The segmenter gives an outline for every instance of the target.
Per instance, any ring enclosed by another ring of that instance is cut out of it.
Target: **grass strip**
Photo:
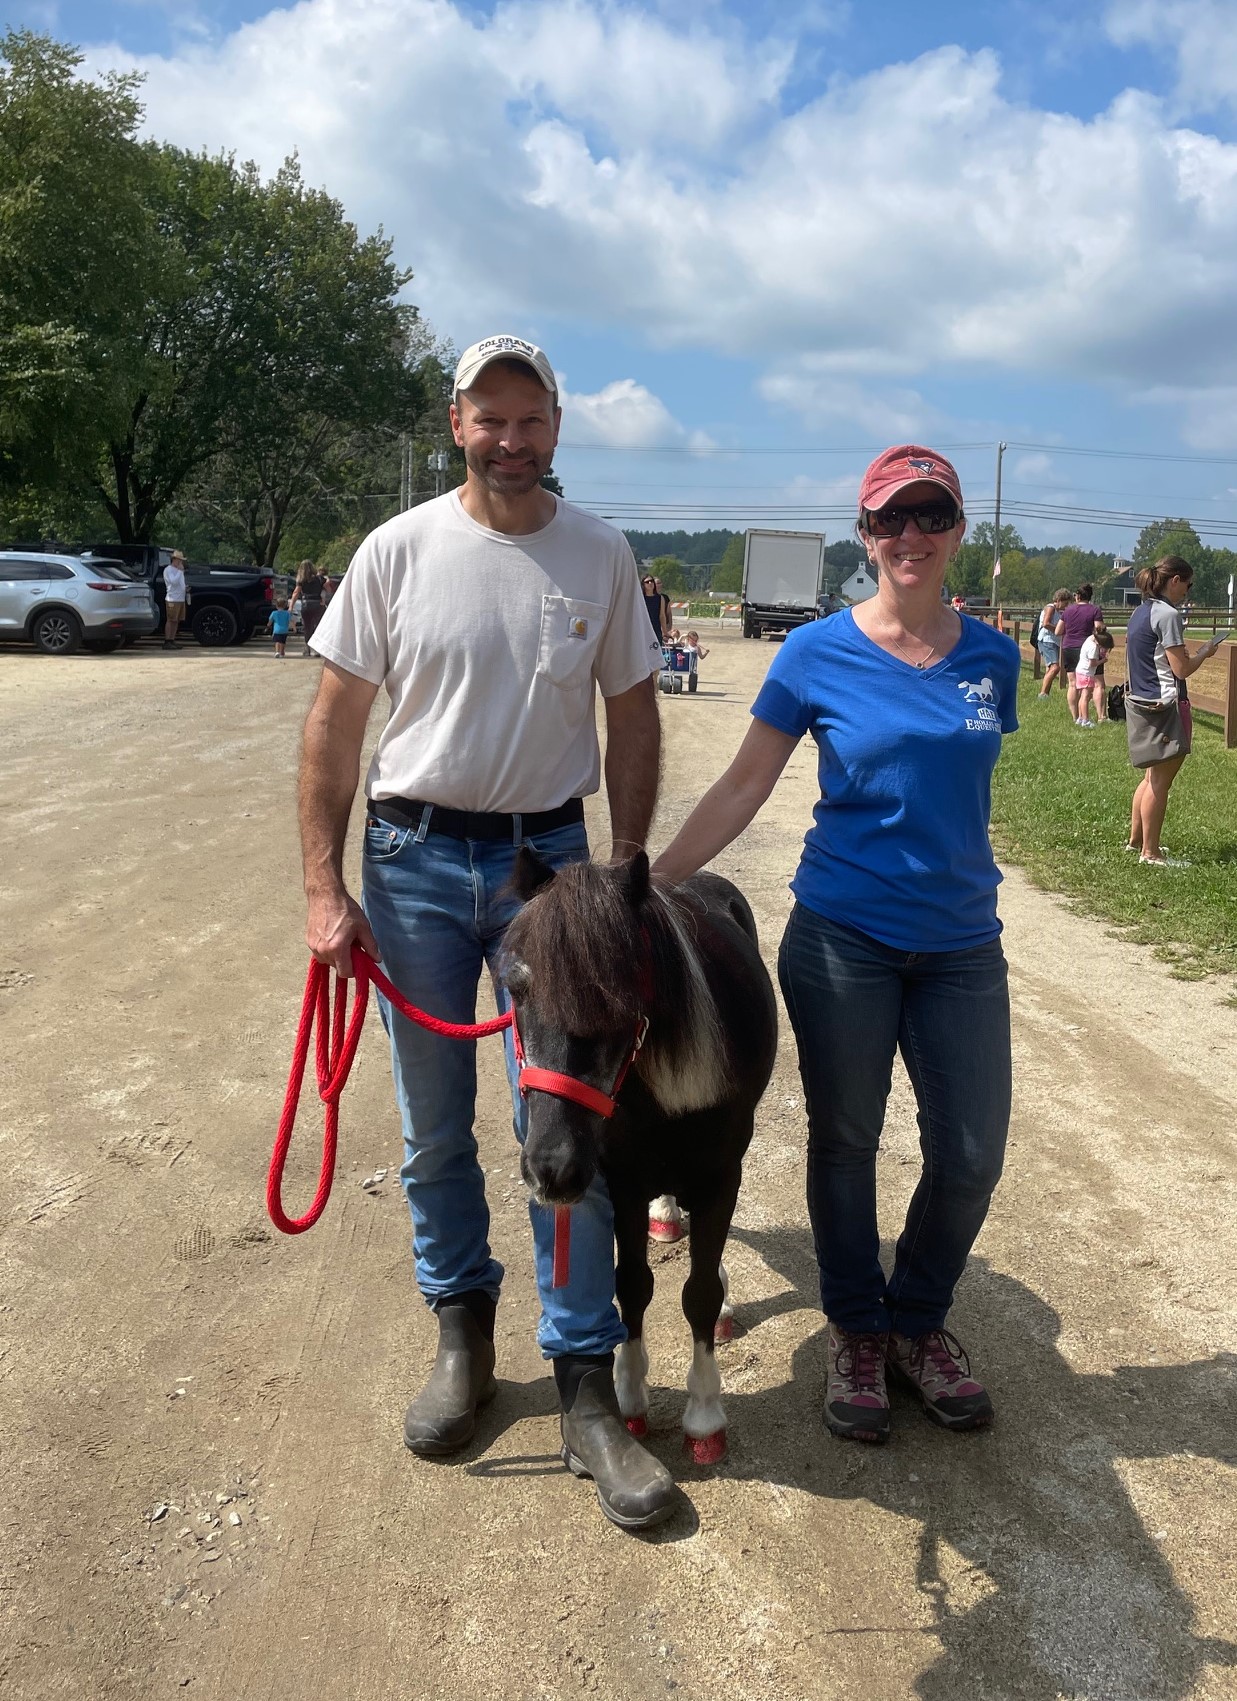
[[[1189,869],[1148,868],[1123,849],[1128,837],[1130,801],[1139,776],[1129,763],[1124,723],[1104,724],[1092,732],[1080,729],[1071,722],[1064,694],[1054,689],[1049,701],[1038,701],[1038,684],[1025,664],[1019,698],[1020,732],[1006,740],[993,782],[993,839],[1000,859],[1020,864],[1036,886],[1068,896],[1075,911],[1118,926],[1127,938],[1152,945],[1180,979],[1237,971],[1237,751],[1225,751],[1219,717],[1195,713],[1194,749],[1173,784],[1162,838],[1174,854],[1190,860]]]

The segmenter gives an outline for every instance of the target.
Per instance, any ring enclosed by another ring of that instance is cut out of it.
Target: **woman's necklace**
[[[921,670],[926,668],[936,654],[941,642],[940,637],[925,657],[917,660],[908,653],[890,631],[888,634],[890,641],[903,657],[914,667]]]

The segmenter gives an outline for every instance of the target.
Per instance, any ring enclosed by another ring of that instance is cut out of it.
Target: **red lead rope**
[[[269,1218],[280,1231],[290,1235],[307,1231],[320,1217],[330,1196],[337,1150],[339,1101],[353,1064],[368,1005],[369,986],[371,981],[407,1019],[440,1036],[460,1040],[476,1040],[512,1027],[522,1095],[534,1089],[572,1100],[607,1118],[614,1115],[619,1088],[641,1048],[648,1028],[647,1018],[641,1017],[632,1048],[608,1096],[570,1076],[527,1066],[512,1010],[482,1023],[459,1024],[443,1021],[416,1008],[403,996],[373,960],[354,942],[351,952],[355,981],[352,1009],[346,1020],[346,980],[337,975],[333,1003],[329,992],[331,966],[311,958],[286,1092],[267,1179],[266,1201]],[[319,1096],[325,1105],[323,1152],[317,1190],[308,1211],[300,1218],[288,1218],[282,1203],[282,1180],[298,1109],[311,1037],[315,1044],[315,1069]],[[566,1287],[569,1273],[570,1208],[555,1208],[552,1287]]]
[[[481,1023],[461,1024],[445,1022],[419,1010],[408,1002],[368,954],[354,943],[352,949],[355,988],[351,1011],[345,1028],[346,980],[337,975],[332,1008],[329,990],[331,966],[311,958],[286,1092],[268,1175],[265,1203],[273,1225],[286,1234],[299,1234],[311,1228],[321,1215],[330,1195],[337,1148],[339,1100],[352,1068],[368,1004],[369,985],[371,981],[406,1018],[429,1030],[455,1040],[477,1039],[503,1030],[513,1022],[511,1012]],[[318,1093],[325,1106],[323,1154],[316,1194],[307,1212],[297,1219],[286,1216],[281,1199],[282,1180],[299,1102],[311,1036],[315,1039],[315,1058]]]

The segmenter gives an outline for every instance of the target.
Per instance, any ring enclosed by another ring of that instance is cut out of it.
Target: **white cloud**
[[[563,416],[563,444],[573,447],[602,443],[634,448],[674,445],[708,450],[712,441],[702,432],[689,433],[656,395],[631,378],[613,381],[594,394],[577,394],[562,386],[560,392]]]
[[[1188,386],[1159,385],[1137,393],[1133,399],[1138,402],[1170,410],[1175,417],[1177,429],[1183,441],[1200,452],[1215,454],[1237,454],[1237,385]]]
[[[839,375],[829,361],[807,355],[796,362],[781,364],[759,380],[758,388],[768,404],[791,411],[811,426],[850,424],[875,441],[902,442],[923,441],[946,423],[938,411],[932,408],[916,390],[889,385],[878,376],[868,379]]]
[[[1228,106],[1237,110],[1237,32],[1231,0],[1113,0],[1104,17],[1110,38],[1120,46],[1146,45],[1168,48],[1176,57],[1177,99],[1186,111],[1212,111]]]
[[[1153,98],[1131,91],[1089,122],[1034,109],[1004,97],[996,55],[948,47],[854,78],[835,67],[820,96],[787,116],[777,105],[792,46],[746,41],[712,6],[687,23],[607,0],[507,0],[489,18],[448,0],[301,0],[218,41],[146,63],[149,130],[192,147],[231,148],[270,171],[295,146],[309,181],[328,185],[365,230],[382,222],[417,275],[412,292],[432,322],[462,345],[502,322],[536,335],[541,322],[604,325],[650,343],[710,349],[766,365],[765,397],[810,416],[901,420],[932,428],[920,389],[933,371],[1011,372],[1130,385],[1237,383],[1231,304],[1237,297],[1237,147],[1171,123]],[[113,64],[124,56],[97,49],[95,62]]]

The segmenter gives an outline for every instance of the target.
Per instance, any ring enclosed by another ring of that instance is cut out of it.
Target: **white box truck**
[[[767,631],[786,631],[816,618],[821,589],[825,542],[825,534],[771,530],[748,530],[745,535],[744,569],[742,595],[742,628],[744,637],[760,637]]]

